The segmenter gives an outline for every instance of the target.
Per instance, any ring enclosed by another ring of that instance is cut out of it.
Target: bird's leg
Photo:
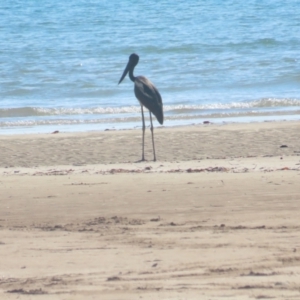
[[[154,140],[154,134],[152,120],[152,116],[150,111],[149,110],[150,116],[150,120],[151,126],[150,128],[152,136],[153,153],[154,155],[154,161],[156,161],[155,147]]]
[[[141,105],[142,121],[143,123],[142,128],[143,132],[142,143],[142,161],[145,161],[144,152],[144,147],[145,131],[145,123],[143,110],[143,106]]]

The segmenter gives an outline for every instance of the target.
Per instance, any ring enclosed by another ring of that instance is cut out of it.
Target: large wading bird
[[[153,130],[152,117],[151,113],[153,113],[157,119],[160,124],[163,124],[163,118],[164,120],[163,111],[163,105],[161,95],[157,89],[150,80],[143,76],[139,76],[135,77],[133,73],[135,67],[139,61],[139,56],[134,53],[130,55],[128,63],[118,84],[120,84],[129,71],[129,77],[134,83],[134,92],[136,97],[140,103],[141,107],[142,119],[143,124],[142,131],[143,129],[142,148],[142,157],[141,161],[145,161],[144,150],[145,125],[143,106],[149,110],[151,127],[150,128],[152,136],[152,143],[153,147],[154,161],[156,161],[155,147],[154,140],[154,134]]]

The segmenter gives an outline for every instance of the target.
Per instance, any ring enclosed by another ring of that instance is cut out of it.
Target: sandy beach
[[[146,133],[146,162],[138,162],[141,157],[141,130],[127,130],[84,133],[52,133],[29,135],[0,135],[0,299],[212,299],[300,299],[300,223],[299,219],[300,195],[300,143],[299,122],[266,122],[246,124],[202,125],[168,128],[155,128],[157,162],[153,162],[150,129]]]

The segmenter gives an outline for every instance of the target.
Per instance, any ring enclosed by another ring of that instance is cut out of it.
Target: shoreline
[[[133,130],[141,128],[141,120],[136,122],[98,123],[65,124],[54,124],[30,126],[14,126],[16,127],[9,126],[0,128],[0,135],[37,134],[43,134],[58,131],[67,133],[87,133],[110,130]],[[299,115],[295,114],[290,115],[282,114],[277,115],[271,114],[273,115],[255,116],[248,116],[211,118],[211,117],[204,118],[204,117],[193,118],[173,120],[167,120],[163,126],[160,125],[154,120],[154,128],[168,128],[190,126],[198,126],[202,125],[206,122],[217,125],[258,123],[273,122],[295,122],[300,120]],[[149,121],[146,121],[146,126],[149,127]]]

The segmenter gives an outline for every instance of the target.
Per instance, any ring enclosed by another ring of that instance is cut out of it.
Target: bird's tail
[[[157,108],[156,106],[156,109],[152,111],[159,123],[162,125],[164,121],[164,117],[163,110],[162,106],[158,106]]]

